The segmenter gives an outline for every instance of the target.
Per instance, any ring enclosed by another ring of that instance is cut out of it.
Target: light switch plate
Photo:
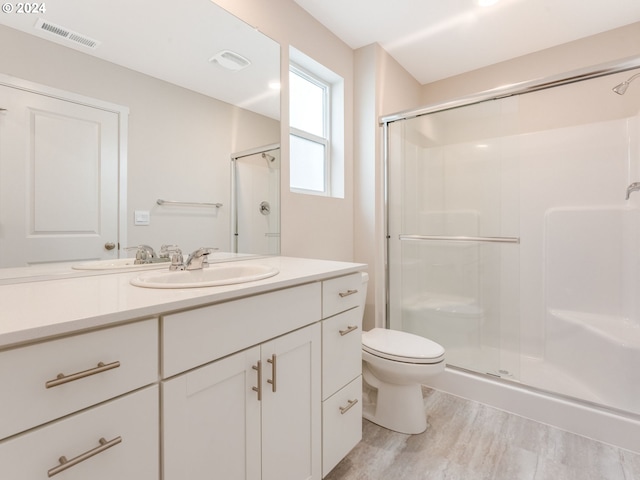
[[[135,211],[134,212],[134,224],[137,225],[149,225],[150,223],[150,212],[148,211],[141,211],[137,210]]]

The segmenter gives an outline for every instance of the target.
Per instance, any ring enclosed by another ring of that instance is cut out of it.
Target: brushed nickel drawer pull
[[[272,385],[272,392],[276,393],[276,373],[277,369],[276,360],[276,355],[272,353],[272,357],[266,361],[272,365],[272,379],[268,379],[267,382],[268,383]]]
[[[354,290],[348,290],[345,292],[339,292],[339,296],[342,298],[358,293],[358,290],[356,289]]]
[[[257,382],[258,386],[256,387],[252,387],[253,391],[257,392],[257,400],[260,401],[262,400],[262,373],[261,362],[262,361],[258,360],[257,365],[253,365],[252,368],[257,371]]]
[[[92,449],[69,460],[65,456],[61,456],[59,459],[60,464],[57,466],[48,470],[48,477],[52,477],[104,451],[122,442],[122,438],[119,436],[109,441],[104,438],[100,438],[99,441],[100,445],[97,447]]]
[[[116,361],[105,365],[103,362],[98,363],[97,367],[65,376],[63,373],[58,374],[57,378],[46,382],[46,388],[51,388],[77,380],[93,375],[120,367],[120,361]]]
[[[358,399],[353,399],[355,400],[348,400],[348,405],[345,407],[339,407],[340,413],[343,415],[355,405],[358,403]]]
[[[356,325],[351,325],[346,328],[348,329],[343,330],[339,330],[340,335],[343,336],[353,331],[358,329],[358,326]]]

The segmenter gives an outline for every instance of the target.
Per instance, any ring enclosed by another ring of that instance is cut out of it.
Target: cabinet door
[[[253,387],[257,387],[257,371],[252,368],[260,358],[260,347],[254,347],[167,381],[163,383],[164,453],[164,480],[201,480],[214,478],[239,480],[250,479],[260,479],[260,405]]]
[[[320,326],[316,324],[283,336],[262,345],[261,361],[263,369],[262,414],[262,480],[290,480],[321,479],[320,451],[321,453],[320,354]]]

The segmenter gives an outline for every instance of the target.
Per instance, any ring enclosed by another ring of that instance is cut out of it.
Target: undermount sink
[[[150,272],[139,275],[130,281],[132,285],[141,287],[154,288],[188,288],[218,286],[249,282],[272,277],[280,272],[276,267],[260,264],[217,264],[198,270]]]
[[[169,264],[169,262],[162,262],[142,264],[135,264],[135,258],[123,258],[119,259],[114,259],[90,261],[72,265],[72,269],[77,270],[142,270],[166,268]]]

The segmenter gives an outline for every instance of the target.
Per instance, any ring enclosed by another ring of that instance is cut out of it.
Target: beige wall
[[[230,247],[230,153],[279,142],[279,122],[90,56],[0,25],[0,44],[12,47],[0,49],[0,73],[85,96],[129,107],[127,196],[128,218],[132,219],[134,209],[151,211],[151,225],[135,227],[129,219],[127,238],[121,239],[122,247],[146,243],[157,249],[162,243],[177,244],[186,252],[204,245],[217,247],[228,251]],[[157,198],[224,203],[224,208],[181,211],[156,205]]]
[[[419,102],[420,86],[403,68],[378,45],[374,44],[357,50],[355,54],[355,83],[356,87],[355,106],[355,180],[354,185],[355,195],[354,216],[355,260],[369,264],[370,275],[364,323],[364,330],[383,325],[385,306],[385,215],[383,157],[383,143],[382,132],[378,123],[379,117],[387,113],[414,107]]]
[[[343,78],[345,94],[344,106],[345,114],[345,198],[329,198],[291,193],[287,187],[289,183],[288,99],[286,94],[282,96],[281,105],[282,134],[281,138],[282,152],[282,255],[349,261],[354,261],[353,212],[354,194],[353,127],[354,123],[353,102],[353,50],[291,0],[214,0],[222,7],[258,29],[281,45],[282,73],[282,92],[288,92],[288,77],[289,45],[294,47]]]

